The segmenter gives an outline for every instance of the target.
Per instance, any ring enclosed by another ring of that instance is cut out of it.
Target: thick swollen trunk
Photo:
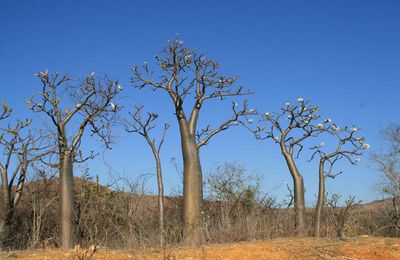
[[[325,203],[325,185],[324,166],[323,162],[320,162],[319,167],[319,183],[318,198],[316,207],[315,218],[315,229],[314,233],[315,237],[320,237],[320,230],[321,220],[322,210]]]
[[[299,172],[291,155],[287,154],[283,154],[287,163],[289,170],[293,179],[294,187],[294,201],[295,223],[295,235],[298,237],[303,237],[306,235],[305,228],[305,208],[304,187],[304,183],[303,178]]]
[[[203,196],[202,177],[202,173],[199,155],[199,151],[195,140],[194,133],[190,132],[185,119],[179,120],[180,127],[182,151],[184,168],[183,198],[184,196],[183,207],[184,233],[184,245],[199,245],[201,241],[201,234],[200,230],[201,224],[201,212]]]
[[[10,234],[10,225],[11,211],[10,196],[8,188],[8,183],[7,178],[2,177],[2,181],[0,203],[0,249],[4,249],[8,246],[8,242]]]
[[[73,164],[72,159],[70,153],[66,152],[61,155],[60,168],[60,182],[59,186],[60,192],[60,228],[61,246],[64,248],[72,248],[74,245],[74,234],[75,216],[74,197],[73,174]]]

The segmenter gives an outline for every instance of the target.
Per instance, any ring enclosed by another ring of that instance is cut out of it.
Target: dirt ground
[[[47,250],[4,252],[0,252],[0,259],[47,259],[51,260],[56,259],[105,259],[109,260],[114,259],[120,260],[125,259],[225,259],[275,259],[279,260],[298,259],[334,259],[359,260],[377,259],[381,260],[392,259],[400,259],[400,239],[390,238],[359,237],[342,240],[305,238],[303,239],[279,239],[268,241],[257,241],[249,243],[244,243],[217,245],[207,246],[203,248],[170,248],[165,250],[131,251],[130,250],[122,251],[109,250],[101,248],[95,254],[92,258],[82,258],[83,254],[87,250],[82,250],[78,253],[73,250]]]

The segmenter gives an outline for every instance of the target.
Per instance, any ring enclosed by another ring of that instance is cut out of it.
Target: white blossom
[[[296,100],[299,102],[304,102],[304,99],[300,97]]]
[[[236,102],[233,103],[235,108],[236,107],[238,106],[238,103]]]
[[[250,124],[253,123],[253,119],[248,119],[248,121]]]
[[[318,124],[317,125],[318,128],[323,128],[323,124],[320,123]]]
[[[287,102],[286,101],[285,106],[289,106],[290,104],[291,103]]]
[[[291,118],[290,114],[289,116],[288,114],[287,119],[290,120]]]
[[[322,142],[320,143],[320,147],[322,147],[326,144],[323,142]]]
[[[119,84],[118,83],[118,88],[119,90],[123,90],[123,86]]]
[[[360,162],[361,158],[356,158],[355,161],[356,163]]]
[[[351,130],[354,132],[356,132],[358,129],[355,127],[354,126]]]
[[[363,149],[369,149],[370,147],[371,146],[367,143],[366,142],[363,146]]]
[[[325,119],[326,124],[327,123],[330,123],[331,121],[331,117],[330,119],[329,117]]]
[[[251,113],[255,112],[255,108],[254,110],[253,108],[248,111]]]
[[[76,106],[78,108],[80,108],[82,105],[83,104],[77,103]]]
[[[113,112],[114,110],[114,113],[117,109],[117,105],[113,103],[110,103],[110,105],[112,109]]]
[[[266,112],[265,115],[265,116],[269,117],[270,116],[270,112]]]
[[[47,76],[48,76],[48,70],[44,71],[45,72],[41,71],[40,70],[39,75],[44,77]]]
[[[340,129],[335,123],[332,127],[333,130],[337,131],[341,130]]]

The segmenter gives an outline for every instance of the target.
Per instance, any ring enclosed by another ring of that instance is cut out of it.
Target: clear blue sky
[[[1,0],[0,5],[0,99],[6,99],[19,116],[31,116],[25,108],[24,100],[39,90],[39,83],[33,74],[43,69],[47,69],[80,77],[91,72],[106,73],[120,80],[127,87],[121,104],[127,109],[139,102],[150,110],[162,114],[161,119],[173,123],[168,140],[162,153],[167,191],[180,184],[179,179],[169,160],[175,156],[180,164],[178,132],[167,96],[156,96],[151,92],[135,90],[129,87],[130,67],[152,59],[167,41],[178,33],[187,46],[196,48],[220,62],[227,74],[239,75],[239,82],[258,93],[249,99],[253,106],[262,111],[274,111],[287,101],[293,101],[300,96],[320,105],[322,114],[329,116],[339,123],[359,126],[373,149],[379,145],[378,130],[392,122],[398,122],[400,109],[400,1],[392,1],[203,1],[21,1]],[[283,182],[292,180],[277,147],[271,142],[256,142],[245,130],[236,129],[217,137],[201,151],[204,173],[220,162],[234,162],[242,164],[251,172],[258,172],[264,176],[265,189],[283,199]],[[138,136],[130,136],[120,132],[114,149],[104,155],[106,159],[120,175],[154,172],[154,165],[147,146]],[[365,156],[358,167],[341,164],[338,170],[345,172],[335,180],[327,182],[329,191],[356,195],[365,202],[379,197],[370,187],[379,178]],[[308,203],[315,202],[317,168],[315,164],[305,163],[304,156],[298,164],[305,177]],[[201,121],[218,122],[230,106],[226,103],[217,107],[217,113],[205,108]],[[99,173],[102,180],[106,181],[106,168],[100,157],[90,164],[93,173]],[[83,143],[88,147],[97,144],[91,140]]]

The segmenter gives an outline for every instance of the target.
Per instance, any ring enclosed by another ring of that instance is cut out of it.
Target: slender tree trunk
[[[295,222],[295,235],[298,237],[304,237],[306,232],[305,231],[305,212],[304,183],[303,178],[299,172],[293,159],[290,154],[284,153],[284,156],[290,172],[293,179],[294,187],[294,200]]]
[[[320,237],[320,233],[321,217],[323,207],[325,203],[325,184],[324,167],[324,163],[320,161],[319,168],[319,184],[318,197],[315,214],[315,229],[314,233],[315,237]]]
[[[59,186],[60,192],[60,227],[61,246],[64,248],[72,248],[74,245],[74,236],[75,214],[74,196],[73,175],[73,163],[72,158],[70,152],[66,151],[61,154],[60,169],[60,182]]]
[[[159,216],[159,220],[160,240],[160,247],[163,248],[165,244],[165,234],[164,213],[164,191],[162,175],[161,162],[158,153],[157,153],[155,154],[154,155],[156,160],[157,170],[157,174],[158,194],[158,198]]]
[[[184,180],[183,187],[183,209],[184,231],[184,245],[196,246],[201,243],[201,234],[200,230],[201,224],[201,213],[203,197],[202,177],[202,173],[198,147],[196,143],[194,134],[189,131],[188,125],[185,119],[179,119],[183,160],[184,168],[183,176]]]
[[[8,180],[6,171],[2,170],[1,172],[2,178],[1,192],[0,203],[0,249],[5,249],[8,245],[8,241],[10,233],[10,226],[11,210],[12,210],[10,202],[10,195],[8,187]]]

